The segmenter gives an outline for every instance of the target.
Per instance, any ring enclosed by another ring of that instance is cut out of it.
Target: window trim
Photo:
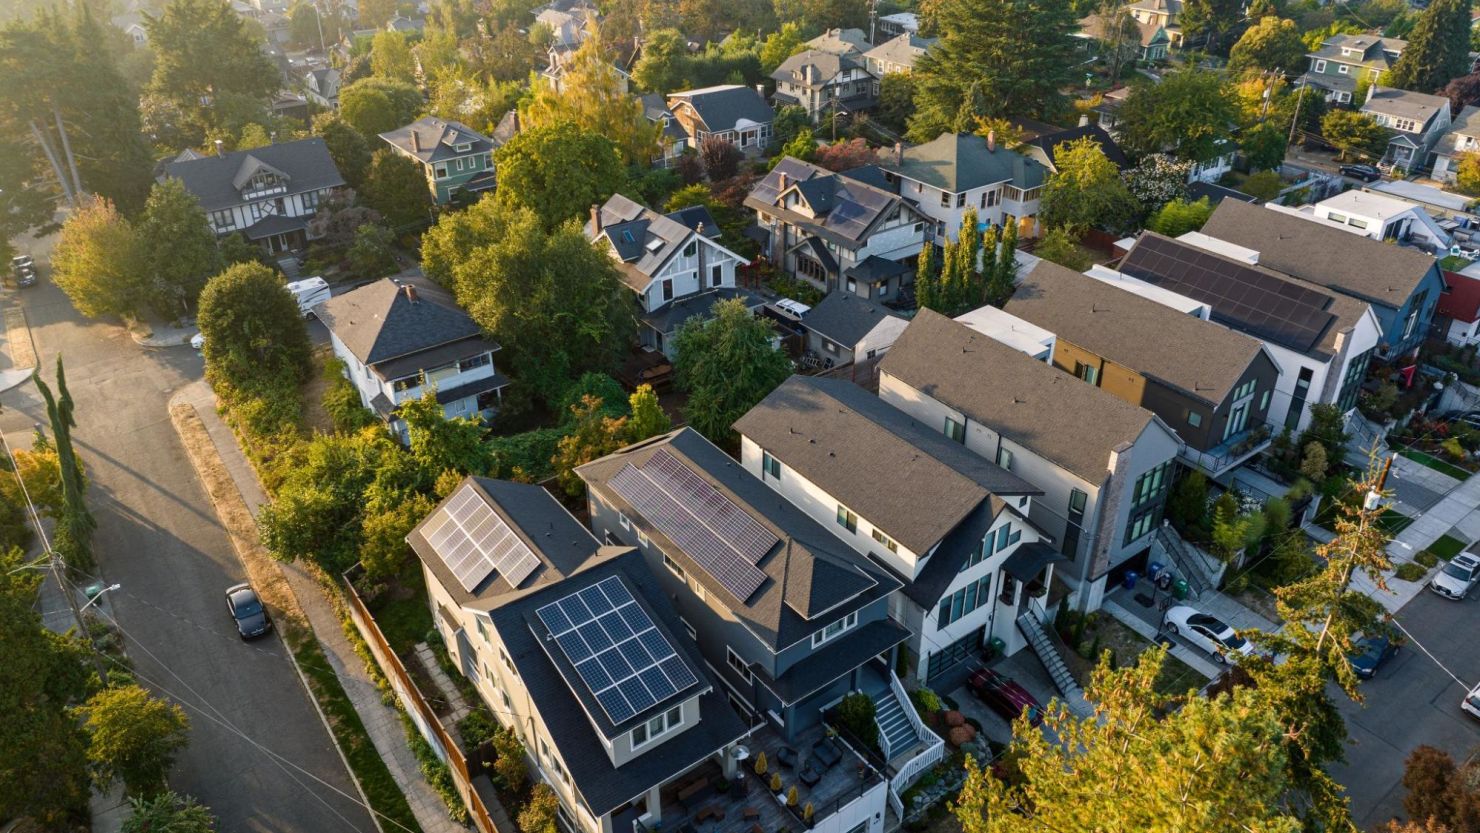
[[[669,556],[667,552],[663,552],[661,555],[664,566],[672,573],[681,580],[687,582],[688,578],[686,571]]]
[[[746,683],[753,683],[753,675],[747,662],[741,657],[728,645],[726,645],[726,665],[734,672],[742,675]]]
[[[823,628],[813,633],[811,639],[811,645],[815,648],[846,633],[856,626],[858,621],[858,611],[855,610],[841,618],[830,623]]]
[[[836,521],[838,525],[843,527],[851,533],[856,534],[858,526],[858,515],[840,503],[837,507]]]
[[[684,725],[681,703],[634,727],[629,734],[632,751],[652,743],[660,738],[673,732]],[[643,736],[641,740],[637,739],[640,732]],[[655,722],[661,724],[654,729]],[[677,719],[672,718],[677,712]]]

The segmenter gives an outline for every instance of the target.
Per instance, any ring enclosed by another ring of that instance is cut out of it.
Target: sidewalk
[[[1452,490],[1395,537],[1388,545],[1387,552],[1394,565],[1412,561],[1413,557],[1455,527],[1472,520],[1480,507],[1480,477],[1471,477]],[[1363,576],[1357,576],[1352,583],[1353,589],[1366,593],[1378,601],[1390,612],[1397,612],[1424,589],[1426,579],[1415,582],[1401,581],[1391,574],[1386,578],[1390,589],[1384,593]]]
[[[409,746],[396,708],[384,704],[379,690],[366,671],[364,661],[354,651],[333,608],[317,581],[292,562],[278,564],[312,627],[314,634],[365,726],[376,749],[392,773],[425,833],[465,833],[465,828],[448,818],[446,805],[420,774],[418,762]],[[170,404],[191,404],[212,439],[222,462],[254,516],[268,500],[243,453],[234,435],[217,414],[215,395],[205,381],[197,381],[179,390]]]
[[[1101,610],[1114,618],[1154,644],[1161,642],[1157,627],[1117,602],[1107,597],[1102,602]],[[1168,653],[1210,679],[1215,679],[1221,674],[1223,669],[1205,656],[1172,639]]]

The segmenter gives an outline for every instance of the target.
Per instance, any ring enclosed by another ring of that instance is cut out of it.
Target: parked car
[[[203,333],[197,332],[191,339],[189,343],[191,347],[197,350],[203,350],[205,339]]]
[[[1163,627],[1173,635],[1180,635],[1198,647],[1213,655],[1218,663],[1227,663],[1232,655],[1248,655],[1254,652],[1253,645],[1237,635],[1233,628],[1215,617],[1203,613],[1188,605],[1176,605],[1167,610],[1163,619]]]
[[[227,589],[225,594],[228,610],[242,639],[250,639],[264,635],[271,629],[272,625],[265,608],[255,591],[248,583],[241,583]]]
[[[1349,164],[1340,166],[1339,172],[1343,175],[1369,182],[1375,181],[1381,178],[1382,174],[1376,167],[1364,164]]]
[[[1471,689],[1461,701],[1461,708],[1476,718],[1480,718],[1480,684]]]
[[[306,318],[312,315],[314,307],[330,298],[332,293],[331,289],[325,280],[321,277],[313,277],[286,283],[285,288],[293,295],[302,315]]]
[[[34,286],[37,280],[34,259],[29,255],[22,255],[11,258],[12,273],[17,285],[21,287],[27,287]]]
[[[1020,684],[1008,677],[990,669],[983,668],[975,672],[968,680],[968,687],[974,695],[995,712],[1008,721],[1016,720],[1026,708],[1031,725],[1036,726],[1042,723],[1044,717],[1041,703]]]
[[[1354,674],[1363,679],[1371,679],[1382,665],[1398,653],[1399,645],[1391,633],[1377,632],[1363,637],[1355,642],[1354,650],[1348,658]]]
[[[1454,556],[1434,577],[1430,582],[1430,588],[1439,595],[1452,600],[1463,600],[1480,577],[1480,559],[1473,554],[1466,552]]]

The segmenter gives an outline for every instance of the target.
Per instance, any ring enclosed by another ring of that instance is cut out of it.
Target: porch
[[[1189,465],[1199,468],[1212,479],[1219,478],[1268,447],[1272,441],[1273,433],[1268,423],[1260,422],[1249,426],[1208,449],[1201,451],[1186,445],[1179,456]]]

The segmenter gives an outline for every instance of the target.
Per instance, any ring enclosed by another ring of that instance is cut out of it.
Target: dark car
[[[1042,706],[1036,698],[1017,682],[991,669],[980,669],[968,679],[968,687],[977,698],[1008,721],[1016,720],[1026,708],[1031,725],[1038,726],[1043,720]]]
[[[254,589],[246,582],[227,589],[226,598],[228,609],[243,640],[265,635],[272,626],[266,610]]]
[[[12,257],[11,264],[13,276],[18,286],[27,287],[35,285],[37,279],[33,257],[27,255]]]
[[[1343,175],[1362,180],[1365,182],[1372,182],[1380,179],[1382,175],[1380,171],[1374,166],[1363,164],[1351,164],[1349,165],[1343,165],[1339,168],[1339,172]]]
[[[1353,672],[1362,679],[1371,679],[1382,665],[1398,653],[1399,645],[1391,634],[1376,633],[1357,640],[1349,659]]]

